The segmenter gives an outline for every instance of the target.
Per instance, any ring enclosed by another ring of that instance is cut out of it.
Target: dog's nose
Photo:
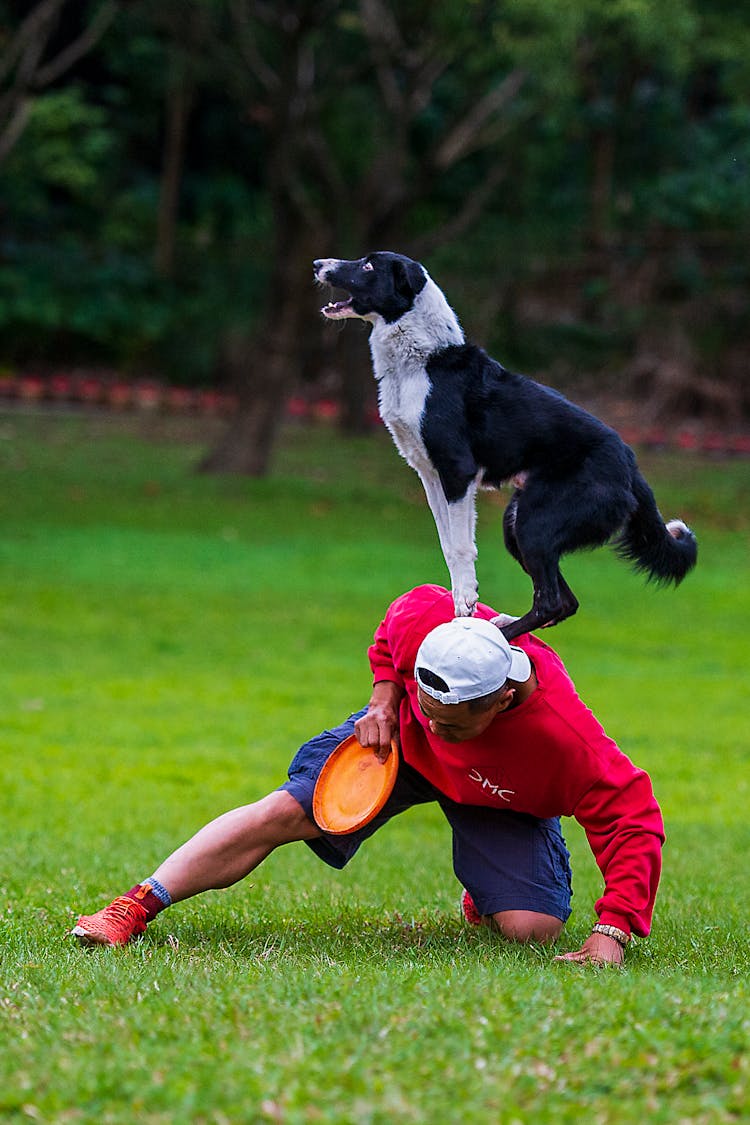
[[[315,277],[320,280],[324,279],[326,272],[338,264],[336,259],[327,258],[329,259],[316,259],[313,263]]]

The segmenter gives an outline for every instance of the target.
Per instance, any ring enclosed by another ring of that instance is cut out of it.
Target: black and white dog
[[[382,417],[403,457],[419,473],[434,517],[451,582],[457,616],[471,615],[477,602],[475,527],[476,487],[497,487],[510,480],[515,487],[504,515],[504,544],[533,581],[533,605],[520,619],[506,621],[501,630],[509,640],[525,632],[558,623],[576,612],[579,603],[559,571],[559,557],[575,550],[603,545],[613,538],[619,554],[657,581],[679,583],[697,561],[696,537],[680,519],[663,523],[651,490],[638,469],[633,452],[612,429],[553,390],[503,368],[478,347],[466,343],[459,322],[444,295],[421,264],[399,254],[378,251],[358,260],[320,259],[314,263],[315,280],[346,291],[347,297],[321,310],[328,319],[359,318],[371,323],[370,345]]]

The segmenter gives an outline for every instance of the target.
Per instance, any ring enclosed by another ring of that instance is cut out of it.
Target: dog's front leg
[[[475,565],[477,554],[475,542],[476,518],[476,483],[471,481],[463,498],[453,502],[448,502],[437,473],[432,469],[420,468],[419,473],[436,525],[443,555],[449,572],[456,616],[469,616],[473,614],[478,598],[478,588]]]

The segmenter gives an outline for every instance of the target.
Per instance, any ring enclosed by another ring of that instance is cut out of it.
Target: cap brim
[[[530,659],[523,649],[517,646],[510,645],[511,661],[511,666],[508,674],[508,678],[517,682],[525,682],[530,678],[532,670]]]

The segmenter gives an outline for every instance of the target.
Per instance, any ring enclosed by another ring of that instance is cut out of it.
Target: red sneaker
[[[465,888],[461,894],[460,905],[464,918],[470,925],[477,926],[486,924],[483,917],[479,912],[471,896]]]
[[[105,945],[114,946],[127,944],[132,938],[145,932],[147,925],[147,912],[142,905],[129,898],[123,896],[115,899],[107,906],[93,915],[79,917],[76,926],[70,931],[72,936],[76,936],[82,945]]]

